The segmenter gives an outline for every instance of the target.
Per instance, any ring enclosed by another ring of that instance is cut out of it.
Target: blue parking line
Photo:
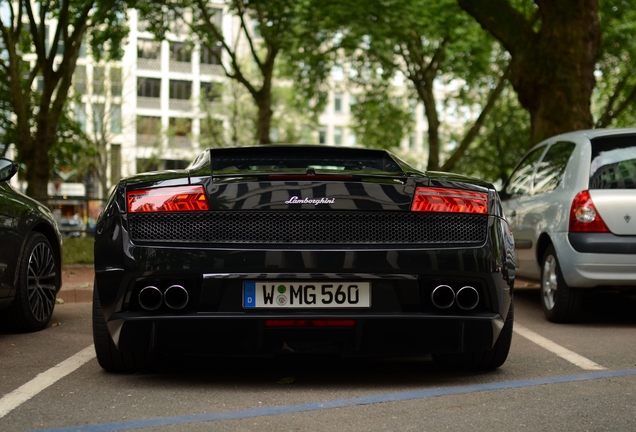
[[[437,388],[385,394],[363,397],[299,404],[267,407],[230,411],[136,420],[39,430],[39,432],[100,432],[121,431],[196,423],[242,419],[322,410],[373,404],[431,398],[435,397],[520,388],[551,384],[566,383],[636,375],[636,368],[630,369],[610,371],[609,370],[556,377],[551,377],[463,386]]]

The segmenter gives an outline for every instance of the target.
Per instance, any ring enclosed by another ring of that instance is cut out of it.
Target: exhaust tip
[[[452,306],[455,301],[455,294],[453,290],[450,286],[446,285],[440,285],[433,289],[431,296],[431,300],[434,306],[440,309],[446,309]]]
[[[479,301],[479,293],[474,287],[470,286],[464,286],[457,291],[456,297],[456,301],[459,308],[463,310],[472,310],[478,305]]]
[[[180,310],[186,307],[189,300],[189,296],[187,290],[183,286],[179,285],[172,285],[165,290],[164,297],[165,304],[170,308],[174,310]]]
[[[138,296],[138,300],[141,307],[146,310],[151,311],[157,310],[161,307],[163,300],[163,294],[157,287],[153,286],[146,286],[140,290]]]

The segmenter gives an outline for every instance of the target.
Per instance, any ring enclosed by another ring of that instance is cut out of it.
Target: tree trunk
[[[270,135],[271,127],[271,122],[273,115],[273,111],[271,108],[271,95],[267,97],[258,98],[260,99],[257,101],[258,111],[258,138],[259,144],[272,144]]]
[[[535,22],[527,19],[504,0],[458,0],[459,5],[470,14],[487,30],[502,43],[511,56],[511,71],[510,80],[522,106],[529,112],[531,119],[531,145],[558,133],[594,127],[590,106],[590,101],[595,84],[594,71],[599,49],[600,39],[598,0],[561,0],[557,1],[535,0],[539,8],[540,28],[535,30]]]

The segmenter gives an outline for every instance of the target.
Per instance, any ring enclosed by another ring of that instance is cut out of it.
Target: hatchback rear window
[[[591,141],[592,145],[592,153],[591,160],[589,189],[636,189],[636,135],[621,135],[596,138]]]

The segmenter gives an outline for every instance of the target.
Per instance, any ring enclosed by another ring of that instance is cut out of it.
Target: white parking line
[[[2,418],[14,409],[67,375],[71,373],[95,357],[94,345],[91,345],[48,370],[38,375],[33,379],[0,399],[0,418]]]
[[[542,336],[515,322],[513,327],[514,332],[562,358],[567,361],[585,370],[606,370],[606,368],[570,350],[557,344]]]

